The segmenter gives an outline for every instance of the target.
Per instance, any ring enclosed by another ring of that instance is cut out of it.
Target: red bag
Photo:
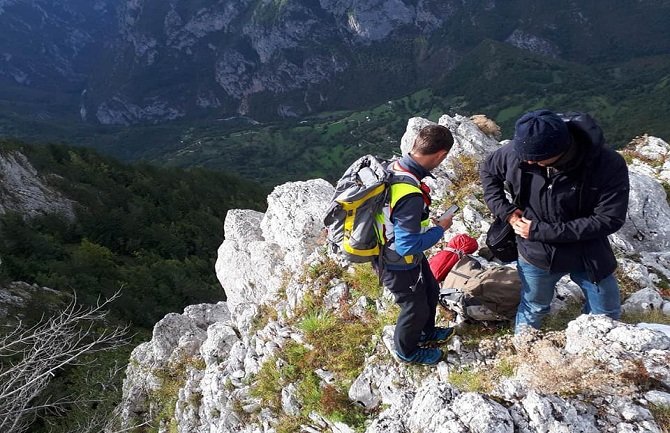
[[[437,281],[441,283],[446,277],[449,272],[464,254],[470,254],[475,252],[478,248],[477,240],[465,234],[460,234],[449,240],[447,248],[432,256],[429,260],[430,268]]]

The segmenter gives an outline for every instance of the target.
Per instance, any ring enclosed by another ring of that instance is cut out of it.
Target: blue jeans
[[[542,319],[550,310],[550,304],[553,298],[556,284],[567,272],[551,272],[537,267],[529,263],[520,256],[517,263],[517,268],[521,281],[521,299],[516,316],[515,333],[518,334],[525,325],[538,329]],[[620,294],[617,282],[613,274],[610,275],[596,284],[589,280],[587,273],[582,271],[569,273],[571,279],[581,288],[585,298],[585,302],[582,312],[586,314],[604,314],[616,320],[620,319]]]

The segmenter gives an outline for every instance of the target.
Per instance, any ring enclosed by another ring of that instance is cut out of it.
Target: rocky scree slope
[[[421,432],[662,432],[654,414],[670,405],[670,337],[659,330],[617,322],[601,316],[581,316],[570,322],[566,330],[532,336],[513,347],[509,334],[473,341],[465,334],[454,337],[447,347],[447,357],[436,367],[415,367],[400,363],[391,356],[393,326],[381,321],[376,333],[368,335],[357,365],[346,371],[334,363],[310,363],[322,350],[306,317],[335,317],[346,314],[346,323],[370,321],[393,312],[393,299],[386,291],[373,298],[362,294],[351,277],[360,271],[349,269],[332,278],[332,260],[324,253],[321,218],[335,189],[327,182],[317,179],[280,185],[268,197],[268,211],[231,210],[225,219],[225,240],[220,247],[216,272],[228,296],[228,302],[190,306],[181,314],[169,314],[154,327],[152,340],[135,348],[127,372],[120,412],[124,427],[148,422],[161,431],[198,432],[389,432],[398,433]],[[670,209],[661,183],[668,184],[670,145],[656,137],[642,137],[625,154],[630,163],[632,190],[628,217],[623,229],[611,237],[622,271],[634,284],[625,290],[624,311],[670,314],[667,283],[670,278]],[[485,134],[469,118],[444,116],[438,121],[452,130],[457,144],[439,170],[432,186],[435,197],[444,197],[443,206],[455,198],[451,191],[461,184],[462,164],[475,163],[500,144]],[[485,233],[490,219],[477,186],[473,183],[463,196],[463,209],[446,239],[457,233]],[[560,282],[551,310],[554,314],[581,299],[580,289],[566,278]],[[352,422],[332,408],[332,389],[337,389],[362,417]],[[419,128],[430,121],[415,117],[409,121],[401,150],[406,150]],[[320,401],[306,392],[305,376],[313,377]],[[277,394],[273,397],[258,391],[264,387]]]

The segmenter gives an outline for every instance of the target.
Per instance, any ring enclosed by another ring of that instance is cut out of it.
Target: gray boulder
[[[631,186],[629,198],[628,216],[624,225],[613,237],[613,242],[620,247],[630,252],[647,251],[645,252],[666,251],[670,245],[670,208],[666,199],[665,191],[658,181],[649,176],[631,168],[630,173],[630,182]]]
[[[523,409],[524,415],[528,417],[528,431],[549,433],[550,432],[568,432],[597,433],[600,431],[595,424],[595,420],[592,414],[585,413],[567,401],[554,396],[544,396],[532,391],[520,402]]]
[[[655,289],[647,287],[640,290],[628,297],[622,306],[622,312],[641,312],[653,310],[660,310],[664,302],[663,298],[661,296]]]
[[[467,431],[475,433],[511,433],[515,432],[513,419],[507,409],[500,404],[480,394],[471,392],[458,395],[454,400],[451,406],[451,410],[457,415],[460,421],[467,427]]]

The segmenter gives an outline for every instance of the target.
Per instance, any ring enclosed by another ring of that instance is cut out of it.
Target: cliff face
[[[43,102],[48,94],[49,107],[22,113],[42,119],[63,115],[106,125],[157,122],[216,113],[224,116],[245,115],[262,118],[292,117],[325,110],[348,108],[387,100],[436,83],[472,49],[485,39],[500,41],[540,55],[582,63],[601,59],[626,61],[633,57],[665,54],[668,41],[664,18],[668,13],[667,1],[642,2],[627,0],[616,7],[567,1],[559,3],[518,0],[509,1],[401,0],[325,0],[315,1],[247,0],[222,1],[160,0],[33,0],[23,1],[5,0],[0,3],[0,20],[5,36],[0,42],[0,94],[20,104]]]
[[[494,335],[474,340],[465,325],[449,344],[446,358],[435,368],[410,367],[393,359],[392,322],[382,318],[393,313],[393,300],[388,292],[368,294],[360,268],[342,269],[324,253],[321,217],[332,196],[333,186],[321,180],[283,184],[270,194],[266,214],[242,210],[229,211],[225,222],[226,239],[221,246],[215,271],[230,300],[225,304],[189,306],[182,314],[169,314],[155,326],[152,340],[134,349],[124,385],[122,410],[124,426],[145,422],[182,432],[210,432],[349,431],[384,432],[487,432],[576,431],[661,432],[654,418],[655,408],[670,405],[670,337],[649,324],[635,326],[596,316],[580,316],[563,330],[512,343],[511,335]],[[626,151],[631,173],[631,202],[625,227],[612,237],[626,282],[624,311],[670,314],[667,285],[670,274],[669,232],[670,209],[660,182],[667,177],[670,146],[659,138],[643,137],[635,148]],[[431,185],[434,197],[442,197],[461,182],[463,163],[479,160],[499,145],[467,118],[443,116],[438,123],[449,126],[457,143]],[[487,211],[474,186],[446,239],[457,233],[486,233]],[[553,315],[582,300],[579,288],[567,279],[560,281],[552,309]],[[403,142],[408,143],[427,119],[411,118]],[[347,367],[338,355],[351,352]]]
[[[9,151],[0,155],[0,213],[11,211],[16,212],[27,217],[55,213],[60,214],[71,220],[74,216],[73,202],[48,185],[48,180],[40,176],[24,155],[17,151]]]

